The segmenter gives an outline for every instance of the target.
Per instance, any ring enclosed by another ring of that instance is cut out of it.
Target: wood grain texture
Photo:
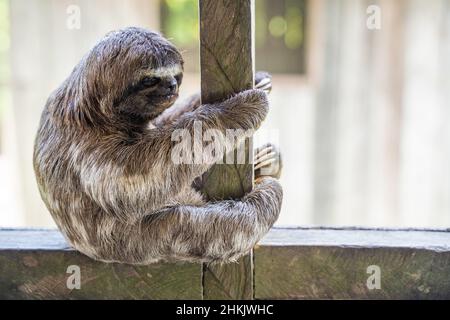
[[[0,299],[202,299],[252,299],[254,286],[254,298],[259,299],[420,299],[450,299],[450,230],[420,230],[297,228],[273,228],[254,251],[254,279],[251,256],[244,257],[238,264],[209,267],[195,264],[158,264],[138,267],[127,265],[96,262],[70,249],[58,230],[0,229]],[[69,276],[66,272],[69,265],[78,265],[81,270],[81,290],[68,290],[66,284]],[[381,289],[368,290],[366,284],[369,275],[366,268],[371,265],[378,265],[381,271]]]
[[[202,266],[198,264],[155,264],[147,266],[136,266],[120,264],[109,264],[95,261],[69,248],[60,233],[55,230],[0,230],[0,299],[202,299]],[[67,280],[71,274],[67,272],[67,268],[72,265],[80,267],[81,283],[81,289],[68,289]]]
[[[410,230],[375,230],[303,229],[273,229],[255,251],[255,299],[450,299],[450,231]],[[369,290],[366,284],[368,277],[367,268],[372,265],[379,266],[381,271],[381,288]]]
[[[201,76],[201,91],[202,103],[211,103],[223,100],[238,92],[253,88],[254,84],[254,66],[253,21],[254,4],[253,0],[200,0],[200,34]],[[210,200],[231,199],[238,199],[253,188],[253,148],[251,138],[245,141],[246,159],[245,164],[216,164],[202,177],[204,195]],[[250,255],[241,259],[239,263],[219,266],[204,266],[204,299],[253,299],[252,288],[253,284],[252,259]]]
[[[202,103],[211,103],[224,100],[236,93],[253,88],[254,80],[253,14],[254,0],[200,0],[200,40],[201,72],[201,91]],[[253,154],[251,141],[246,141],[246,164],[215,164],[203,177],[203,192],[210,200],[231,199],[239,198],[252,189],[253,183]]]
[[[205,266],[204,269],[204,293],[203,298],[206,300],[249,300],[253,299],[253,268],[252,253],[240,259],[237,263],[223,265]]]
[[[135,266],[120,264],[108,264],[95,261],[74,251],[57,251],[24,250],[20,251],[0,251],[0,299],[201,299],[201,266],[193,264],[178,265],[172,264],[156,264],[148,266]],[[68,289],[67,280],[71,274],[66,272],[70,265],[80,266],[81,284],[81,289]]]

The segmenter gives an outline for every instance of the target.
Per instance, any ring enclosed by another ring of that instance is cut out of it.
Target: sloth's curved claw
[[[272,77],[268,72],[262,71],[260,71],[256,73],[255,78],[255,89],[259,89],[264,91],[268,94],[271,92],[272,88]]]
[[[255,150],[254,165],[255,175],[255,179],[264,176],[270,176],[279,179],[281,175],[282,167],[282,161],[281,154],[276,146],[270,143],[268,143]]]

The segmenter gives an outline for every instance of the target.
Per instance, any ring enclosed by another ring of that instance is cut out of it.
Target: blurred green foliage
[[[171,40],[179,46],[185,46],[190,47],[198,41],[199,37],[198,30],[199,30],[198,7],[198,0],[163,0],[162,17],[162,28],[165,35],[171,38]]]
[[[304,34],[303,25],[304,27],[303,20],[303,13],[301,9],[297,6],[295,6],[292,2],[286,6],[286,12],[285,16],[287,28],[286,27],[286,32],[284,36],[284,41],[287,48],[291,49],[295,49],[300,47],[303,43],[303,32]]]

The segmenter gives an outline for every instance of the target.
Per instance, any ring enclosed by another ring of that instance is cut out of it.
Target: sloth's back
[[[33,161],[37,184],[42,198],[46,206],[60,230],[71,245],[87,255],[95,257],[96,235],[98,223],[103,219],[105,215],[101,208],[96,204],[83,192],[79,177],[76,171],[76,165],[73,160],[74,156],[73,140],[75,137],[71,134],[69,129],[65,132],[54,123],[49,115],[47,105],[42,114],[37,135],[35,139]]]

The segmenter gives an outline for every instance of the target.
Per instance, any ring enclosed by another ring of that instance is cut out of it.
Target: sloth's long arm
[[[152,133],[136,147],[136,153],[133,161],[137,161],[142,164],[144,170],[152,176],[164,175],[157,181],[167,181],[167,187],[172,190],[165,190],[166,194],[171,194],[192,183],[194,179],[205,172],[214,162],[213,155],[207,153],[201,154],[202,163],[186,164],[181,164],[175,162],[173,156],[177,133],[182,131],[190,137],[193,144],[194,137],[194,128],[196,123],[201,125],[203,132],[210,129],[218,130],[225,135],[227,129],[238,129],[244,138],[251,135],[253,130],[257,129],[268,113],[268,103],[266,94],[260,90],[249,90],[241,93],[219,104],[202,105],[193,112],[184,115],[169,127],[158,130]],[[151,163],[145,160],[152,154],[152,158],[159,161]]]
[[[183,101],[178,102],[170,108],[163,112],[159,117],[152,121],[155,126],[160,127],[169,125],[181,117],[184,113],[191,112],[197,109],[201,104],[201,97],[200,92],[191,96]],[[255,89],[259,89],[264,91],[268,94],[270,93],[272,88],[271,76],[268,72],[260,71],[255,74]]]
[[[201,101],[200,94],[196,94],[183,101],[178,102],[174,105],[165,111],[158,117],[152,122],[156,127],[163,127],[168,126],[172,124],[177,120],[184,114],[188,112],[193,112],[201,105]]]
[[[191,185],[195,178],[204,173],[213,163],[212,155],[202,156],[202,163],[192,164],[181,164],[174,162],[172,153],[174,145],[173,134],[176,130],[185,130],[192,138],[195,121],[200,121],[204,130],[211,129],[217,129],[224,133],[228,129],[241,129],[244,136],[250,135],[252,130],[257,129],[267,114],[268,104],[266,94],[262,91],[249,89],[219,104],[202,105],[192,113],[186,114],[168,128],[151,130],[141,138],[139,143],[124,147],[120,145],[117,150],[107,151],[105,158],[94,154],[83,162],[80,174],[84,190],[99,205],[107,212],[119,217],[125,221],[133,221],[162,207],[175,197],[178,193]],[[139,212],[134,208],[140,208]]]
[[[269,177],[264,177],[257,182],[253,191],[248,194],[240,201],[226,201],[207,204],[201,207],[191,206],[177,206],[167,208],[146,217],[134,225],[115,225],[113,234],[116,239],[112,242],[114,246],[106,245],[98,251],[98,259],[140,264],[144,264],[162,260],[180,260],[196,262],[209,262],[232,261],[245,254],[255,245],[270,228],[278,217],[280,211],[282,199],[282,190],[277,180]],[[99,243],[107,243],[100,239]],[[122,245],[130,249],[125,250]]]

